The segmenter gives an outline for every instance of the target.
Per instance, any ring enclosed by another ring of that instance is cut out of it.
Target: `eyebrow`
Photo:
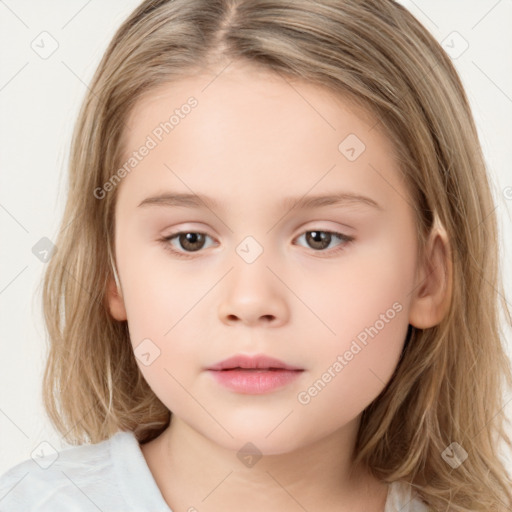
[[[346,192],[338,192],[334,193],[321,195],[307,195],[300,197],[287,197],[282,200],[281,207],[286,210],[290,210],[295,208],[302,209],[311,209],[329,206],[359,205],[368,206],[379,210],[383,210],[382,206],[372,199],[366,196],[358,194]],[[149,197],[140,202],[139,207],[146,206],[185,207],[195,208],[222,209],[221,204],[213,198],[205,195],[182,193],[174,193],[166,192],[153,196]]]

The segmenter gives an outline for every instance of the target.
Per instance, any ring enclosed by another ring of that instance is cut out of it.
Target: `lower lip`
[[[268,393],[285,386],[297,378],[301,374],[303,370],[286,370],[209,370],[220,384],[238,393],[251,394],[261,394]]]

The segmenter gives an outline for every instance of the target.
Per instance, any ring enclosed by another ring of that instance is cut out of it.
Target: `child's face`
[[[109,293],[111,312],[119,321],[127,318],[132,342],[142,374],[158,397],[176,416],[219,444],[236,449],[249,440],[265,453],[281,453],[320,439],[343,427],[355,426],[361,412],[381,392],[397,365],[410,320],[417,274],[415,218],[408,192],[398,172],[391,145],[370,117],[314,85],[294,82],[233,65],[218,76],[200,76],[164,87],[137,105],[128,121],[127,152],[138,151],[137,164],[119,185],[116,209],[116,259],[124,300]],[[219,383],[209,367],[236,354],[265,354],[304,370],[283,386],[263,393],[234,391]],[[218,202],[216,206],[168,206],[165,202],[140,205],[145,199],[167,193],[206,195]],[[283,202],[285,198],[307,199],[341,193],[365,196],[380,206],[357,200],[303,209]],[[178,231],[205,234],[205,238],[181,236],[165,242],[160,240]],[[178,109],[172,130],[159,128]],[[337,232],[354,239],[349,243],[327,233]],[[193,95],[198,105],[182,108]],[[178,257],[171,249],[178,251],[189,257]]]

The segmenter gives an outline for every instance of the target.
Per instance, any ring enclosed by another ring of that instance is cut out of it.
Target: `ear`
[[[108,308],[111,315],[114,319],[119,321],[123,321],[127,320],[126,311],[123,298],[122,293],[113,277],[109,277],[107,285],[107,296]]]
[[[446,231],[438,221],[436,216],[436,221],[428,239],[423,260],[420,262],[417,274],[416,286],[413,293],[409,317],[409,323],[418,329],[425,329],[439,324],[449,309],[452,291],[452,269],[450,245]]]

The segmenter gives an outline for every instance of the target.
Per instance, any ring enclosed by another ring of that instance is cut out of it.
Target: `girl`
[[[496,452],[499,440],[511,445],[503,426],[502,395],[512,379],[499,328],[500,275],[497,266],[497,227],[487,175],[468,101],[456,71],[441,47],[407,10],[391,0],[145,0],[121,26],[102,59],[79,117],[72,147],[69,194],[62,227],[44,281],[44,314],[52,342],[43,382],[45,407],[56,428],[73,447],[20,463],[1,477],[1,510],[204,511],[261,510],[386,511],[506,511],[512,506],[511,480]]]

